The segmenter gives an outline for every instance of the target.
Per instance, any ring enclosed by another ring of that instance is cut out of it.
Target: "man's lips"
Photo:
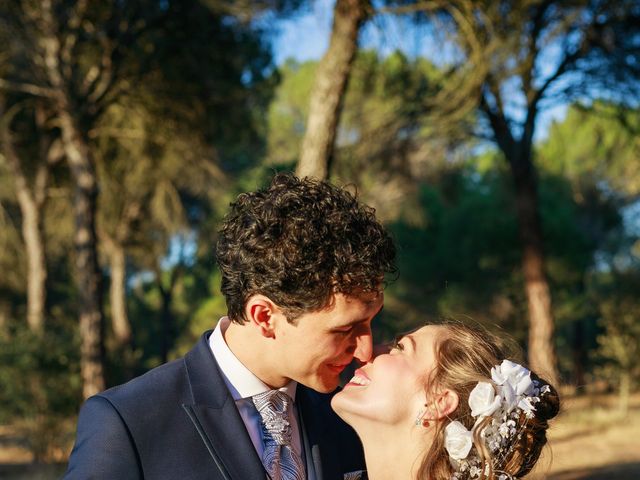
[[[339,374],[350,364],[348,363],[342,363],[340,364],[327,364],[327,368],[331,370],[333,372],[337,374]]]
[[[360,369],[356,369],[353,378],[349,381],[347,385],[360,386],[365,386],[369,385],[371,381],[369,377]]]

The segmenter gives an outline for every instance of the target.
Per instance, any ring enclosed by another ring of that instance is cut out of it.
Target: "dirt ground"
[[[612,396],[587,396],[565,399],[561,413],[549,430],[549,445],[534,472],[527,477],[533,480],[549,479],[554,480],[640,480],[640,393],[632,396],[629,414],[623,417],[617,410],[616,405],[617,398]]]
[[[631,399],[631,407],[627,416],[623,417],[617,412],[615,404],[617,398],[610,396],[586,396],[564,399],[562,412],[549,429],[549,443],[535,471],[526,478],[533,480],[640,480],[640,392]],[[64,470],[64,464],[52,465],[35,465],[31,463],[32,458],[19,437],[8,427],[0,426],[0,479],[13,480],[47,480],[60,478]]]

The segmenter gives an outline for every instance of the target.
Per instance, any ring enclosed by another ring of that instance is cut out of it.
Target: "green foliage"
[[[609,301],[601,305],[602,321],[605,330],[604,334],[598,337],[600,348],[599,353],[608,363],[615,373],[615,377],[620,377],[622,373],[628,373],[636,379],[640,377],[640,371],[637,360],[640,354],[640,318],[638,314],[638,299],[618,299],[614,301]]]
[[[472,171],[459,170],[449,172],[433,183],[420,186],[419,200],[425,225],[413,225],[400,221],[391,226],[399,246],[399,268],[401,273],[399,281],[391,286],[387,297],[391,303],[398,302],[398,309],[386,307],[395,318],[412,317],[414,327],[434,317],[468,316],[485,323],[513,323],[515,312],[512,286],[514,265],[517,260],[516,227],[504,186],[504,179],[497,175],[482,176]]]
[[[606,182],[609,188],[623,195],[637,195],[640,191],[640,142],[638,134],[640,130],[640,110],[633,110],[609,103],[595,102],[589,109],[576,105],[570,107],[564,120],[553,124],[550,128],[548,139],[539,149],[538,162],[545,170],[569,178],[574,185],[591,184],[598,182]]]
[[[337,137],[331,175],[335,183],[352,183],[357,185],[364,201],[377,209],[379,217],[386,221],[393,221],[399,214],[409,221],[420,222],[413,196],[407,193],[415,193],[412,179],[422,180],[431,176],[437,177],[439,171],[461,161],[459,151],[473,143],[460,126],[442,125],[433,116],[423,101],[437,90],[441,73],[426,59],[409,59],[398,51],[382,58],[376,51],[360,51],[354,63],[344,101]],[[310,91],[313,85],[316,62],[297,63],[289,60],[280,69],[281,82],[277,89],[268,113],[266,165],[270,168],[292,169],[297,159],[305,129]]]
[[[601,334],[597,337],[598,345],[595,356],[601,363],[598,373],[600,378],[606,379],[618,390],[620,398],[619,406],[622,413],[626,414],[629,401],[629,395],[633,388],[640,380],[640,365],[637,360],[640,356],[640,300],[637,294],[640,284],[640,277],[636,271],[632,273],[607,275],[604,282],[596,286],[599,305]]]
[[[0,277],[0,302],[7,304],[23,294],[26,279],[22,267],[25,260],[25,255],[20,235],[19,222],[20,217],[11,178],[4,157],[0,154],[0,271],[4,273]],[[4,316],[3,311],[8,307],[0,305],[0,317]]]
[[[80,127],[87,135],[98,174],[98,231],[104,248],[110,240],[127,249],[130,316],[134,336],[132,345],[119,345],[107,329],[107,384],[120,383],[158,364],[165,353],[174,357],[185,342],[192,318],[211,293],[206,287],[211,271],[212,232],[237,185],[228,175],[238,176],[258,163],[264,150],[264,118],[277,77],[270,74],[273,68],[268,33],[256,22],[244,22],[230,16],[227,8],[206,7],[197,0],[174,2],[140,2],[115,9],[97,1],[70,5],[54,1],[54,14],[61,14],[59,40],[72,48],[65,93],[71,97]],[[0,422],[20,426],[38,459],[52,456],[51,449],[67,443],[65,420],[72,424],[80,402],[77,327],[77,294],[69,267],[73,259],[73,223],[69,171],[53,168],[44,216],[48,269],[47,331],[42,339],[29,333],[23,324],[26,280],[24,247],[20,237],[21,217],[14,198],[13,181],[0,153],[0,401]],[[38,29],[24,28],[25,5],[12,2],[1,7],[0,79],[50,85],[40,70]],[[16,117],[16,142],[25,159],[28,174],[33,176],[31,165],[44,161],[41,145],[59,139],[59,125],[52,121],[39,127],[26,114]],[[177,263],[165,262],[177,233],[195,244],[195,259],[183,254]],[[30,112],[34,102],[22,92],[7,94],[8,106]],[[264,2],[261,8],[290,11],[298,2]],[[102,267],[108,272],[108,249],[103,248]],[[74,27],[72,16],[78,11],[83,17]],[[42,13],[41,5],[32,5],[35,17]],[[85,88],[98,85],[90,96]],[[55,322],[64,317],[64,329]],[[101,86],[110,87],[100,95]]]
[[[394,326],[399,331],[407,330],[439,317],[451,317],[479,322],[489,327],[509,332],[525,346],[527,335],[526,306],[519,269],[520,256],[515,209],[511,199],[511,182],[507,173],[499,170],[487,170],[482,174],[470,166],[444,172],[436,179],[421,184],[417,201],[422,222],[412,223],[400,218],[390,225],[398,244],[400,279],[388,288],[384,316],[378,328],[380,337],[393,336]],[[570,377],[573,371],[576,342],[573,336],[576,322],[589,322],[597,316],[597,306],[590,297],[586,282],[590,275],[595,251],[600,246],[588,229],[591,224],[606,224],[600,216],[609,214],[608,205],[587,208],[576,201],[570,184],[563,178],[545,174],[540,179],[541,214],[546,243],[547,263],[558,326],[557,340],[562,370]],[[620,218],[609,224],[609,229],[619,228]]]
[[[412,142],[419,142],[433,128],[425,124],[426,113],[420,99],[430,94],[430,90],[435,88],[431,79],[435,74],[436,68],[424,59],[408,60],[401,52],[396,52],[383,59],[374,51],[361,51],[355,60],[343,106],[337,142],[338,156],[344,156],[342,176],[348,178],[364,164],[390,167],[393,163],[393,156],[399,152],[400,146]],[[306,124],[309,96],[313,83],[317,62],[298,63],[290,59],[279,69],[281,80],[269,109],[267,158],[270,164],[289,164],[297,159]]]
[[[276,90],[273,100],[269,106],[267,118],[267,149],[266,160],[267,164],[275,166],[282,165],[293,167],[298,159],[301,142],[305,132],[309,98],[318,62],[307,62],[300,64],[291,59],[279,68],[278,74],[281,80]]]
[[[191,348],[203,333],[208,330],[212,330],[216,325],[219,319],[226,314],[226,303],[224,298],[220,292],[220,273],[216,270],[210,276],[208,294],[200,298],[196,309],[189,311],[189,320],[176,342],[176,355],[183,355]]]
[[[55,457],[57,452],[66,450],[73,435],[73,426],[69,424],[68,419],[74,416],[78,409],[81,397],[81,383],[79,371],[79,344],[75,330],[69,321],[47,330],[43,336],[32,334],[23,323],[13,320],[0,331],[0,416],[0,423],[12,423],[21,430],[37,460],[50,460]]]
[[[259,22],[241,21],[250,2],[188,0],[181,2],[144,2],[119,11],[93,1],[77,55],[77,81],[96,65],[103,48],[90,29],[102,32],[115,15],[140,15],[147,28],[133,44],[122,44],[115,100],[106,105],[88,133],[99,181],[98,227],[102,238],[114,238],[127,252],[127,306],[133,334],[132,345],[118,345],[109,331],[106,340],[109,385],[122,382],[188,350],[204,330],[211,329],[226,311],[212,249],[219,221],[237,194],[264,186],[274,171],[293,169],[299,155],[317,63],[289,61],[273,69],[268,33]],[[496,150],[472,151],[476,144],[467,131],[472,115],[453,122],[439,120],[432,97],[452,89],[452,78],[424,58],[409,58],[398,52],[384,57],[373,51],[362,51],[357,55],[344,103],[332,170],[334,182],[356,184],[362,200],[376,208],[378,216],[388,223],[399,245],[400,278],[387,289],[385,309],[374,324],[376,339],[385,340],[437,317],[466,318],[509,333],[525,344],[527,329],[512,181],[505,160]],[[604,281],[617,275],[614,258],[635,239],[622,229],[621,207],[640,192],[639,113],[596,102],[590,108],[570,107],[566,120],[552,125],[548,140],[536,148],[541,212],[562,371],[602,364],[601,376],[622,381],[625,374],[637,380],[638,337],[637,263],[629,262],[625,280]],[[71,274],[73,221],[69,172],[59,166],[51,170],[51,188],[44,213],[48,269],[48,327],[42,338],[27,331],[23,323],[26,282],[24,251],[19,231],[21,220],[9,171],[0,157],[0,423],[13,423],[24,431],[37,458],[49,458],[68,441],[67,418],[73,419],[81,399],[76,317],[77,293]],[[41,133],[25,113],[16,122],[18,144],[30,166],[40,160],[37,146],[45,135],[60,136],[54,123]],[[1,63],[0,74],[31,82],[38,78],[25,63]],[[598,356],[581,362],[576,350],[593,348],[598,333]],[[292,9],[301,1],[261,2],[261,7]],[[23,92],[9,97],[9,105],[23,105]],[[0,36],[8,46],[13,40],[8,30],[0,29]],[[15,16],[19,5],[12,1],[3,11]],[[100,258],[108,274],[108,254]],[[19,45],[19,61],[27,62]]]

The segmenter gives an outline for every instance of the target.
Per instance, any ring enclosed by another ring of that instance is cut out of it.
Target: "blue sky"
[[[274,40],[274,52],[277,65],[283,63],[286,59],[291,58],[301,61],[321,58],[328,45],[333,13],[333,0],[317,0],[311,8],[291,19],[279,22],[279,33]]]

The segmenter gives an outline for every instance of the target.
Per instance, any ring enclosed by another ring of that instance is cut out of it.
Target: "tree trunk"
[[[618,410],[620,415],[624,417],[628,414],[631,388],[631,376],[628,370],[623,370],[620,375],[619,390],[619,397]]]
[[[12,315],[11,314],[11,302],[7,301],[0,300],[0,335],[3,335],[7,333],[9,319]]]
[[[43,332],[44,323],[46,296],[46,282],[47,274],[42,217],[41,212],[32,201],[23,206],[21,201],[21,210],[23,215],[22,234],[26,247],[28,267],[27,288],[27,322],[31,330],[35,332]]]
[[[111,316],[112,328],[116,341],[119,346],[123,346],[127,344],[131,341],[131,328],[126,305],[126,256],[124,248],[111,240],[106,242],[109,259],[111,277],[110,278],[110,292]]]
[[[554,345],[554,321],[552,313],[550,291],[544,267],[543,236],[538,207],[538,195],[536,177],[532,162],[526,158],[520,153],[521,158],[509,159],[515,186],[516,208],[517,213],[520,239],[522,246],[522,268],[525,285],[525,291],[528,303],[529,323],[529,337],[528,348],[529,364],[534,371],[556,385],[558,378]]]
[[[74,240],[76,255],[77,280],[80,302],[81,374],[83,385],[83,396],[86,398],[105,389],[104,364],[104,321],[102,307],[102,278],[98,263],[96,230],[95,226],[97,195],[97,181],[94,166],[89,148],[76,125],[74,119],[67,109],[62,108],[59,115],[65,153],[75,184],[74,201],[75,231]]]
[[[574,322],[573,331],[573,355],[574,373],[573,384],[577,386],[581,386],[586,384],[585,373],[585,367],[587,364],[587,353],[585,347],[585,331],[583,319],[579,319]]]
[[[329,47],[319,64],[311,95],[308,121],[296,174],[301,177],[307,176],[324,179],[328,177],[342,104],[352,65],[357,50],[359,30],[367,16],[371,3],[367,0],[337,0],[334,10],[334,19]]]
[[[90,110],[73,102],[74,85],[69,68],[69,64],[61,65],[62,54],[62,45],[57,35],[59,31],[54,3],[50,0],[42,0],[39,8],[33,10],[42,33],[39,43],[43,53],[43,63],[48,80],[55,95],[52,106],[62,135],[62,147],[75,184],[73,207],[75,222],[74,244],[79,300],[79,316],[81,347],[81,372],[84,399],[105,389],[104,362],[104,320],[102,308],[102,279],[98,263],[96,227],[97,181],[94,163],[86,137],[83,132],[79,118]],[[89,119],[85,117],[84,126],[91,123]]]
[[[165,363],[168,359],[168,355],[174,343],[175,331],[174,318],[171,309],[174,291],[176,285],[183,272],[183,266],[180,264],[174,266],[169,276],[168,285],[165,289],[163,282],[162,269],[157,265],[155,270],[157,286],[162,300],[160,316],[161,332],[160,337],[160,351],[162,363]]]
[[[16,194],[22,217],[22,237],[25,244],[27,259],[27,323],[31,331],[39,333],[43,332],[46,298],[46,282],[47,274],[43,223],[41,210],[43,201],[39,203],[29,186],[28,181],[24,173],[21,162],[13,145],[8,126],[2,126],[2,143],[5,157],[13,175]],[[42,169],[46,169],[47,165],[38,165],[38,176],[42,175]],[[41,192],[40,197],[44,199],[45,193]],[[46,184],[41,187],[46,189]]]

